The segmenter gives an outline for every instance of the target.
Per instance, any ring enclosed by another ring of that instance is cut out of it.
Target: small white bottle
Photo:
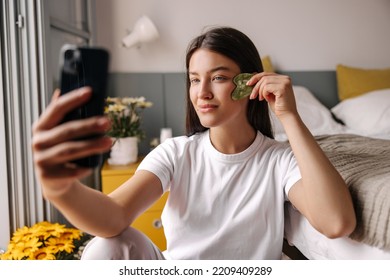
[[[172,128],[162,128],[160,132],[160,143],[163,143],[166,139],[171,138],[172,138]]]

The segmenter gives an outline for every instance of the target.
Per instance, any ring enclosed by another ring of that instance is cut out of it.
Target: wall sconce
[[[140,17],[135,24],[134,29],[127,36],[123,38],[122,43],[123,47],[130,48],[137,45],[140,45],[141,43],[150,42],[157,39],[159,37],[159,33],[157,29],[154,24],[149,17],[145,16]]]

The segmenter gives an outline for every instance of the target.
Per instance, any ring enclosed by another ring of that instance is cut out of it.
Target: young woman
[[[83,185],[78,181],[90,171],[67,164],[70,160],[108,150],[112,144],[106,136],[96,140],[74,141],[70,139],[93,133],[106,131],[110,127],[107,119],[102,117],[61,124],[61,120],[67,112],[87,101],[91,94],[89,88],[83,88],[61,97],[56,92],[52,102],[34,126],[33,146],[37,176],[42,184],[44,194],[67,218],[73,225],[96,236],[88,245],[83,256],[86,259],[281,259],[284,222],[283,203],[288,200],[307,218],[316,229],[331,238],[347,235],[353,231],[356,221],[350,194],[343,180],[324,154],[298,115],[290,78],[286,76],[263,72],[260,56],[251,40],[241,32],[232,28],[221,27],[211,29],[193,40],[189,46],[186,59],[187,75],[187,136],[175,137],[164,142],[146,156],[134,176],[108,196]],[[168,250],[162,253],[146,236],[128,225],[167,190],[170,194],[162,215]],[[251,97],[235,101],[230,97],[234,88],[233,79],[238,73],[256,73],[247,84],[253,86]],[[268,108],[272,109],[284,127],[289,140],[288,144],[273,140]]]

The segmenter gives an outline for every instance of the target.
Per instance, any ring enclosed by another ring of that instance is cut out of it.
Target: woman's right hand
[[[70,163],[72,160],[99,153],[107,152],[111,147],[112,143],[110,137],[104,136],[93,139],[75,141],[73,139],[97,133],[103,134],[109,129],[110,125],[109,120],[105,117],[92,117],[87,119],[60,123],[67,113],[72,110],[87,102],[92,95],[91,88],[84,87],[60,96],[60,91],[56,90],[48,107],[34,124],[33,128],[32,147],[36,174],[43,187],[44,193],[57,190],[60,191],[72,186],[75,182],[91,173],[91,169],[76,166]]]

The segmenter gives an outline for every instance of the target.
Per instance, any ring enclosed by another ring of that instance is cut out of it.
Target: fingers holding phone
[[[84,119],[63,122],[61,117],[83,104],[87,102],[92,95],[91,88],[86,87],[72,91],[65,95],[54,98],[38,120],[34,125],[32,144],[35,165],[41,180],[54,179],[80,179],[90,173],[90,167],[81,167],[71,163],[80,158],[84,158],[89,156],[103,153],[108,151],[112,144],[110,138],[104,135],[110,126],[109,120],[103,116],[97,116]],[[87,137],[90,135],[102,135],[99,137]],[[85,139],[83,140],[74,140],[76,139]],[[53,95],[58,95],[58,92]]]
[[[87,88],[82,88],[63,96],[54,99],[49,105],[46,111],[41,116],[39,120],[34,125],[34,138],[34,148],[37,150],[49,148],[67,141],[73,141],[81,139],[98,139],[99,137],[89,137],[92,135],[98,135],[102,138],[110,126],[109,120],[104,116],[96,116],[84,119],[62,122],[64,116],[70,111],[81,106],[82,104],[87,102],[91,95],[91,89],[86,87]]]
[[[37,129],[42,129],[46,130],[51,129],[63,122],[64,118],[69,112],[74,110],[78,108],[88,102],[92,95],[92,89],[89,87],[81,87],[65,95],[61,95],[60,89],[56,89],[53,94],[52,99],[46,109],[41,115],[39,121],[35,125]]]

